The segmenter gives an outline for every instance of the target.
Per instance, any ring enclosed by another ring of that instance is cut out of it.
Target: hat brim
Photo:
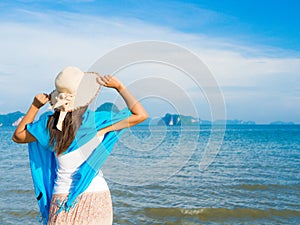
[[[80,83],[75,96],[74,108],[76,109],[81,107],[89,105],[95,98],[98,94],[102,86],[97,82],[97,78],[101,77],[100,76],[98,73],[94,72],[85,72],[83,77]]]

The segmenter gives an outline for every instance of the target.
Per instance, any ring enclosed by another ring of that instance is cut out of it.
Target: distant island
[[[295,125],[295,123],[291,122],[277,121],[273,121],[275,122],[271,122],[270,125]]]
[[[0,115],[0,127],[6,127],[13,126],[17,126],[18,124],[25,114],[19,111],[11,113],[9,113],[4,115]]]
[[[166,113],[164,117],[160,117],[162,118],[158,121],[157,125],[177,126],[182,125],[197,125],[201,124],[201,120],[199,118],[195,118],[191,116],[186,116],[178,114],[174,114]]]
[[[164,116],[160,117],[154,125],[178,126],[183,125],[191,126],[208,125],[215,124],[238,125],[256,125],[255,121],[231,120],[217,120],[213,122],[208,120],[204,120],[190,116],[183,115],[179,114],[174,114],[166,113]],[[0,127],[12,127],[17,126],[25,114],[19,111],[8,113],[9,114],[0,115]],[[116,113],[120,111],[117,106],[112,103],[108,102],[99,106],[95,111],[111,111]],[[268,124],[271,125],[295,125],[295,123],[291,122],[278,121],[274,121]],[[138,125],[142,126],[149,125],[151,118],[149,118],[143,122]]]

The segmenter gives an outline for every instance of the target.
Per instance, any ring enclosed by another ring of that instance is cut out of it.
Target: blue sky
[[[296,51],[300,50],[299,40],[300,34],[300,17],[299,13],[300,9],[300,3],[296,0],[289,0],[285,1],[275,0],[261,0],[243,1],[229,0],[221,1],[217,0],[183,1],[139,1],[129,0],[125,1],[121,0],[102,1],[84,0],[77,0],[73,1],[69,0],[53,1],[46,0],[40,1],[29,0],[15,1],[3,0],[0,4],[2,17],[18,20],[18,16],[11,12],[17,9],[22,9],[47,12],[55,11],[72,12],[82,14],[98,16],[103,16],[109,18],[131,18],[141,20],[150,23],[170,27],[188,33],[207,33],[205,34],[226,37],[237,41],[269,45]]]
[[[292,121],[300,123],[299,105],[300,101],[299,76],[300,66],[300,3],[293,1],[266,0],[238,1],[231,0],[223,1],[214,0],[204,1],[91,1],[87,0],[35,1],[26,0],[20,1],[10,1],[0,1],[1,54],[0,72],[1,90],[0,114],[18,110],[25,111],[33,95],[43,89],[50,90],[53,86],[53,75],[65,66],[74,64],[86,69],[102,55],[114,48],[134,41],[149,40],[168,41],[182,45],[197,54],[213,73],[223,92],[225,98],[228,119],[255,120],[261,124],[276,120]],[[209,107],[200,101],[200,93],[191,92],[190,94],[198,109],[202,118],[209,119]],[[154,116],[164,114],[168,107],[163,110],[150,112]],[[25,100],[19,101],[19,95],[24,96]],[[194,88],[186,86],[187,93]],[[151,102],[144,102],[150,108]],[[28,88],[27,83],[36,88]]]

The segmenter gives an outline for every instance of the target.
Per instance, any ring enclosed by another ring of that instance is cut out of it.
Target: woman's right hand
[[[39,108],[40,108],[44,105],[49,101],[50,101],[49,96],[50,95],[44,94],[39,94],[37,95],[36,95],[34,99],[32,104],[36,107]]]

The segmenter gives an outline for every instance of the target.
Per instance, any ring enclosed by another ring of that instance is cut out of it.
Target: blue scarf
[[[46,112],[40,116],[39,120],[33,123],[27,125],[27,130],[35,137],[37,141],[28,144],[30,164],[32,177],[36,196],[40,210],[41,220],[44,224],[47,224],[54,183],[56,176],[56,166],[55,153],[49,144],[50,138],[49,132],[47,128],[47,123],[49,116],[53,114],[53,112]],[[98,173],[103,164],[111,152],[114,144],[117,142],[124,130],[124,129],[116,131],[113,131],[106,133],[102,141],[95,149],[85,162],[81,165],[78,171],[74,175],[76,182],[73,184],[67,199],[61,204],[61,210],[69,211],[76,203],[77,197],[86,190],[93,179]],[[105,111],[95,112],[89,109],[83,114],[82,124],[78,130],[72,143],[64,154],[71,152],[79,148],[91,140],[96,136],[98,130],[111,125],[131,116],[131,112],[128,108],[124,108],[123,110],[117,113],[109,112]]]

